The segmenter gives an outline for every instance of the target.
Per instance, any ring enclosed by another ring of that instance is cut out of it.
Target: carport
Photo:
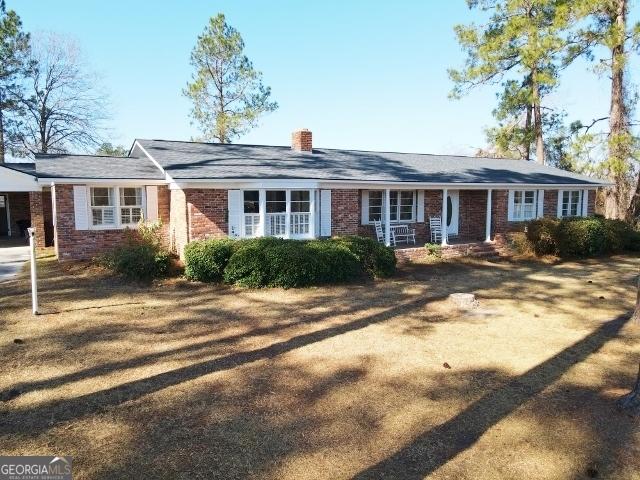
[[[22,241],[27,242],[26,228],[30,226],[36,228],[37,247],[53,246],[53,221],[51,195],[50,189],[41,187],[37,182],[34,163],[1,163],[0,168],[0,245],[15,245]]]

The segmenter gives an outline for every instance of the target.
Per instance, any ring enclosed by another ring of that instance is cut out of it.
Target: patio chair
[[[381,221],[377,220],[374,220],[374,225],[378,242],[385,244],[385,239],[384,230]],[[394,229],[390,229],[390,242],[392,246],[396,246],[396,237],[395,239]]]
[[[416,229],[410,229],[408,225],[397,225],[392,231],[396,240],[403,241],[408,244],[411,242],[416,245],[416,237],[415,239]]]
[[[442,240],[442,222],[441,217],[429,217],[429,223],[431,235],[431,243],[440,243]]]

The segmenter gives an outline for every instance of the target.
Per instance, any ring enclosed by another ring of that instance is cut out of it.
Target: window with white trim
[[[141,187],[125,187],[119,188],[120,198],[120,221],[121,225],[126,226],[136,225],[143,217],[143,193]]]
[[[91,219],[91,226],[95,228],[109,228],[132,227],[138,224],[144,217],[145,202],[144,193],[144,187],[129,187],[98,186],[94,187],[89,187],[89,204]]]
[[[92,226],[116,226],[116,214],[114,187],[92,187],[90,190],[90,196],[92,220]]]
[[[257,235],[259,231],[260,216],[259,213],[259,190],[248,190],[243,192],[244,214],[244,235],[248,237],[252,237]]]
[[[310,233],[310,222],[311,218],[310,213],[310,190],[292,190],[290,193],[290,235],[305,235]]]
[[[415,191],[407,190],[392,190],[390,193],[390,222],[415,222],[415,210],[416,198]],[[383,217],[384,191],[373,190],[368,192],[368,222],[381,221]]]
[[[582,190],[564,190],[562,193],[561,217],[575,217],[581,215],[582,205]]]
[[[513,190],[512,205],[512,221],[526,221],[536,218],[537,190]]]

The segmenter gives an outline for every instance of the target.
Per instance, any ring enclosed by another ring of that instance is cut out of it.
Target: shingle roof
[[[35,176],[35,162],[7,162],[0,164],[0,166],[14,170],[34,176]]]
[[[319,148],[310,153],[293,151],[290,147],[205,143],[143,139],[137,141],[164,169],[174,180],[199,179],[305,179],[359,181],[423,182],[436,184],[453,183],[501,184],[506,183],[543,185],[564,184],[585,184],[600,185],[608,182],[527,161],[442,155],[326,149]]]
[[[39,178],[67,178],[90,179],[148,179],[161,180],[165,178],[161,171],[148,158],[103,156],[95,155],[81,155],[50,154],[46,155],[36,155],[36,173]]]

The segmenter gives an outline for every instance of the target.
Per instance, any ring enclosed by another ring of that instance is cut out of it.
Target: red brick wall
[[[35,228],[36,246],[38,248],[44,248],[46,244],[45,239],[44,213],[43,196],[43,192],[29,192],[29,199],[31,222],[31,227]]]
[[[170,192],[167,186],[158,186],[158,219],[162,224],[161,234],[163,243],[169,249],[171,245],[170,240]]]
[[[73,189],[73,185],[63,184],[56,184],[55,189],[56,215],[56,236],[58,256],[59,260],[82,259],[89,259],[114,247],[124,241],[126,237],[126,230],[75,230],[75,223]]]
[[[182,259],[183,247],[188,243],[187,210],[186,198],[184,190],[170,190],[170,211],[169,234],[169,245],[172,252],[179,254]]]
[[[484,240],[486,235],[487,190],[459,190],[459,238],[467,240]]]
[[[346,235],[358,235],[361,219],[361,198],[360,191],[356,189],[333,189],[331,193],[331,232],[333,236]]]
[[[228,228],[227,214],[228,204],[228,195],[227,190],[215,189],[186,189],[185,192],[187,205],[188,219],[188,235],[189,241],[198,240],[208,238],[222,238],[227,236]]]
[[[596,202],[597,190],[591,190],[589,191],[588,202],[588,207],[587,211],[589,217],[596,214]]]
[[[108,230],[75,230],[75,221],[73,191],[73,185],[63,184],[58,184],[52,189],[56,207],[56,225],[55,229],[56,241],[56,251],[60,260],[79,259],[89,259],[101,254],[123,242],[127,237],[128,229]],[[163,222],[162,237],[165,243],[168,239],[169,223],[169,192],[166,186],[158,186],[158,218]],[[47,206],[44,210],[45,222],[47,214]],[[46,191],[43,196],[47,196]]]

